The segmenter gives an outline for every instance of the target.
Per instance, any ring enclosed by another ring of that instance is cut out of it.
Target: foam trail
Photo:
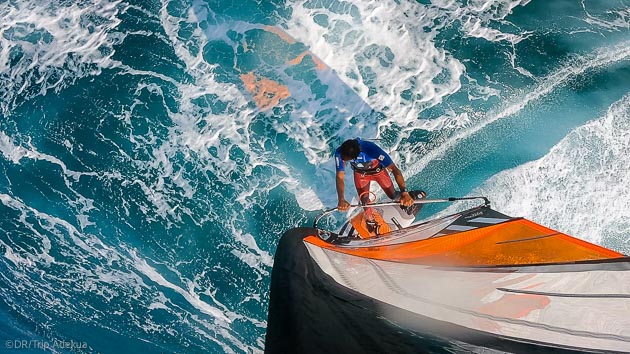
[[[542,158],[500,173],[487,180],[482,186],[475,190],[470,194],[487,195],[498,209],[514,216],[523,216],[550,227],[595,243],[607,242],[616,249],[621,249],[628,253],[630,248],[627,238],[627,232],[630,228],[630,209],[627,202],[630,198],[630,112],[630,93],[611,106],[605,116],[577,128],[571,132]]]
[[[577,76],[581,75],[590,70],[608,66],[618,62],[630,59],[630,41],[626,41],[613,47],[605,48],[597,51],[591,55],[576,58],[563,64],[562,68],[552,74],[540,85],[530,92],[507,104],[497,112],[492,112],[474,126],[458,132],[454,134],[443,143],[423,156],[419,161],[410,165],[404,172],[406,176],[414,176],[421,172],[432,161],[440,158],[461,141],[473,135],[493,122],[503,119],[511,117],[516,114],[529,104],[546,96],[558,87],[563,85],[573,78]],[[409,156],[409,161],[414,161],[413,156]]]

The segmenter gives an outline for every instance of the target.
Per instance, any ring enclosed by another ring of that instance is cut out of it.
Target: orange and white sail
[[[292,259],[289,267],[284,256],[274,267],[274,276],[292,268],[294,280],[308,282],[313,292],[300,291],[302,304],[315,303],[328,296],[330,304],[322,303],[320,311],[329,323],[345,322],[350,326],[340,331],[349,339],[361,341],[361,327],[378,328],[379,319],[383,320],[383,330],[393,323],[399,332],[422,338],[426,336],[440,339],[447,343],[464,343],[510,351],[527,352],[534,348],[604,352],[630,352],[630,258],[618,252],[589,243],[522,218],[513,218],[495,211],[487,204],[475,208],[366,239],[324,233],[326,241],[318,229],[295,229],[301,242],[293,241],[293,254],[301,254],[301,260]],[[392,332],[394,348],[382,343],[378,350],[408,351],[395,346],[410,340]],[[361,346],[349,348],[350,343],[342,343],[339,348],[371,351]],[[323,348],[334,350],[335,344],[324,340]],[[423,349],[414,339],[410,351]],[[326,328],[309,328],[319,333],[327,333]],[[272,277],[272,303],[279,290],[274,290]],[[299,274],[298,269],[307,269],[311,274]],[[338,312],[339,319],[330,310],[329,306]],[[271,329],[278,323],[269,323]]]

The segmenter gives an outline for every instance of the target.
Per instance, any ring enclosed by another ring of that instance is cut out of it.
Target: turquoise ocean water
[[[0,352],[40,352],[44,346],[55,352],[172,352],[249,353],[263,351],[270,275],[277,239],[287,228],[309,225],[320,210],[336,205],[332,150],[345,139],[358,136],[378,140],[403,170],[410,187],[425,189],[431,197],[486,194],[500,212],[528,218],[571,235],[630,254],[630,0],[595,0],[348,1],[328,0],[262,1],[106,0],[4,0],[0,2],[0,340]],[[423,219],[451,209],[425,208]],[[348,178],[347,199],[355,197]]]

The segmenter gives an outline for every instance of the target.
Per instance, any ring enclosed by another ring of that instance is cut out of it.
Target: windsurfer
[[[385,151],[375,143],[358,138],[347,140],[338,148],[335,151],[336,175],[336,186],[338,198],[338,210],[343,211],[347,210],[350,206],[345,197],[344,173],[345,169],[345,163],[349,162],[354,172],[354,181],[356,189],[362,204],[369,204],[369,188],[372,181],[377,182],[389,198],[393,200],[399,197],[401,206],[413,206],[414,200],[406,189],[406,184],[402,173]],[[392,173],[401,192],[396,192],[391,178],[388,171]]]

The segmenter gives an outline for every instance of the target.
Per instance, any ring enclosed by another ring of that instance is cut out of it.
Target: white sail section
[[[532,266],[513,268],[443,268],[364,258],[327,249],[305,242],[309,253],[322,270],[341,285],[366,296],[433,320],[443,321],[470,329],[513,339],[553,346],[608,351],[630,351],[630,261],[597,264]]]

